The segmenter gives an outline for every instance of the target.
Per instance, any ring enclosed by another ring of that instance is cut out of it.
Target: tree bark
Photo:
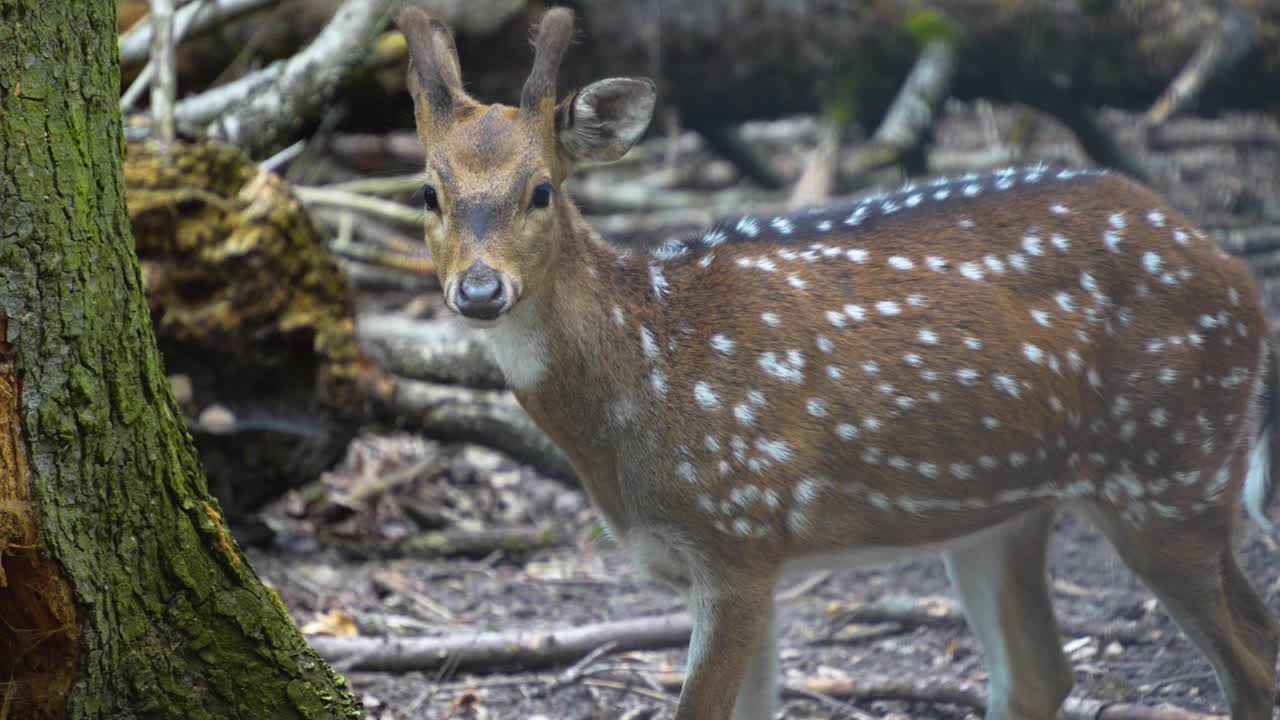
[[[261,583],[226,529],[216,501],[211,498],[157,352],[125,210],[114,1],[0,0],[0,383],[0,691],[9,718],[359,718],[359,704],[339,678],[306,646],[276,595]]]

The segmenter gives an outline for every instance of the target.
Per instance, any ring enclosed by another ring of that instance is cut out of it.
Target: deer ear
[[[650,122],[656,99],[656,88],[653,82],[644,78],[611,78],[592,83],[561,103],[556,110],[556,127],[559,143],[574,161],[613,161],[621,157],[642,137]]]
[[[410,57],[407,85],[416,107],[419,120],[446,119],[456,104],[467,99],[462,87],[457,52],[449,29],[443,24],[433,19],[417,4],[406,2],[398,15],[398,24],[405,38]]]

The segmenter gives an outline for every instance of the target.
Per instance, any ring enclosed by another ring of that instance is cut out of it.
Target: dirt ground
[[[594,512],[582,491],[543,477],[485,448],[442,444],[411,436],[366,434],[353,444],[345,461],[321,482],[328,494],[298,492],[271,506],[265,519],[278,535],[273,546],[250,550],[253,565],[277,590],[296,621],[312,630],[380,635],[428,636],[515,629],[551,629],[669,613],[683,608],[679,597],[633,570],[623,551],[601,536]],[[1070,515],[1059,518],[1052,551],[1053,594],[1059,617],[1064,626],[1119,621],[1145,630],[1118,640],[1064,632],[1076,679],[1075,696],[1150,706],[1170,704],[1192,711],[1223,714],[1223,699],[1207,664],[1093,529]],[[962,624],[906,621],[849,624],[840,609],[848,603],[948,597],[946,577],[938,559],[923,557],[897,565],[835,572],[817,582],[793,581],[782,593],[782,670],[787,681],[866,676],[918,679],[927,684],[986,683],[986,674],[972,636]],[[684,648],[604,654],[566,678],[565,665],[524,672],[457,673],[446,668],[396,674],[347,672],[373,718],[583,719],[671,717],[676,693],[652,678],[683,667]],[[1146,132],[1128,115],[1106,112],[1104,123],[1153,170],[1152,184],[1211,230],[1247,229],[1253,248],[1267,241],[1280,244],[1280,124],[1265,115],[1177,121],[1162,131]],[[432,558],[397,550],[409,538],[430,530],[475,530],[525,526],[555,528],[567,541],[531,551],[496,551],[475,556]],[[792,695],[785,702],[785,718],[891,717],[948,720],[981,716],[970,706],[933,701],[843,700]],[[956,104],[950,109],[930,158],[935,167],[990,149],[992,137],[1008,137],[1020,116],[1019,110]],[[1267,536],[1251,523],[1244,523],[1240,539],[1241,563],[1273,611],[1280,617],[1280,529]],[[1043,158],[1083,162],[1069,134],[1045,120],[1016,162]]]

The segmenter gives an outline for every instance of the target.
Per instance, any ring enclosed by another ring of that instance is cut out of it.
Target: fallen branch
[[[379,391],[383,414],[395,417],[398,425],[419,431],[437,439],[481,444],[501,451],[517,460],[528,464],[547,476],[569,481],[576,477],[571,466],[551,440],[540,430],[509,393],[491,390],[478,390],[397,379]]]
[[[834,603],[828,607],[828,614],[833,617],[832,626],[839,626],[855,623],[899,623],[909,625],[948,625],[961,626],[967,622],[953,600],[943,597],[922,598],[906,596],[886,598],[882,600],[846,603]],[[1117,640],[1132,643],[1147,643],[1159,638],[1164,632],[1150,624],[1127,621],[1098,622],[1068,618],[1060,621],[1060,629],[1065,635],[1095,637],[1102,641]]]
[[[364,348],[378,359],[384,368],[395,374],[409,379],[452,384],[485,389],[500,389],[506,386],[503,374],[493,359],[482,332],[465,326],[453,319],[417,321],[398,315],[365,315],[358,318],[356,325],[357,336]]]
[[[610,622],[546,631],[487,632],[458,634],[432,638],[381,638],[313,636],[308,640],[321,656],[349,671],[409,672],[436,669],[446,666],[460,670],[507,668],[526,669],[573,663],[607,642],[613,643],[617,652],[669,648],[687,643],[691,627],[688,615],[682,613],[634,620]]]
[[[510,667],[531,668],[572,661],[601,644],[613,642],[622,650],[682,647],[690,641],[691,621],[687,612],[679,612],[659,616],[600,623],[584,627],[535,631],[528,630],[430,638],[345,638],[348,644],[334,643],[316,647],[325,658],[344,663],[359,658],[349,669],[375,671],[410,671],[431,670],[446,662],[465,664],[474,671]],[[924,625],[957,624],[964,622],[946,600],[938,598],[884,603],[863,603],[849,613],[850,622],[899,622]],[[1140,633],[1128,624],[1067,622],[1064,627],[1075,627],[1068,634],[1087,634],[1079,630],[1090,628],[1097,630],[1100,638],[1151,640],[1150,632]]]
[[[534,550],[562,546],[567,540],[566,534],[553,527],[515,527],[490,528],[474,531],[464,531],[454,530],[424,533],[410,538],[398,544],[386,553],[377,553],[384,556],[433,559],[449,556],[484,557],[496,552],[524,554]]]
[[[294,193],[306,206],[337,208],[364,213],[399,226],[421,231],[423,220],[422,211],[391,201],[347,191],[303,186],[293,186]]]
[[[286,140],[327,106],[342,79],[362,65],[374,39],[388,19],[393,0],[346,0],[311,44],[289,60],[276,62],[253,74],[179,102],[176,108],[176,121],[185,129],[205,132],[212,138],[235,144],[257,155]]]
[[[436,269],[434,263],[428,258],[413,256],[349,241],[333,241],[329,248],[335,255],[372,265],[412,274],[422,276],[424,285],[429,285],[435,278]]]

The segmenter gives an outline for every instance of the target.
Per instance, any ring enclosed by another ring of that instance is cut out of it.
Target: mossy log
[[[359,349],[354,332],[354,307],[350,290],[315,225],[279,176],[262,170],[231,146],[208,143],[181,143],[169,165],[145,143],[129,143],[125,173],[129,214],[149,306],[169,374],[181,383],[179,395],[213,488],[233,516],[244,512],[317,475],[336,461],[366,415],[369,392],[384,375]]]

